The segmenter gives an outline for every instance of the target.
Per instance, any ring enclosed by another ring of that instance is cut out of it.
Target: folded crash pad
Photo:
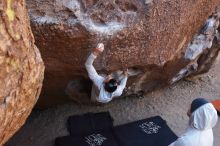
[[[154,117],[127,124],[121,126],[115,127],[115,132],[117,139],[118,139],[121,146],[167,146],[171,143],[175,141],[177,138],[177,137],[167,125],[166,123],[161,117],[157,116],[155,117]]]
[[[70,133],[70,135],[75,136],[82,136],[95,131],[104,129],[113,128],[113,119],[110,114],[109,112],[102,112],[100,113],[89,113],[82,115],[73,116],[69,117],[68,122],[68,129]]]
[[[75,137],[71,136],[67,136],[58,138],[55,140],[55,146],[120,146],[117,141],[112,130],[108,129],[109,130],[104,130],[98,131],[82,136]]]

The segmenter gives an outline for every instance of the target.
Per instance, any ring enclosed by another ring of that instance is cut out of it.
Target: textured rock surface
[[[27,118],[30,113],[38,98],[41,90],[43,80],[44,66],[39,51],[34,44],[34,39],[30,27],[29,19],[25,5],[24,0],[1,0],[0,3],[0,145],[2,145],[23,125]]]
[[[66,90],[71,90],[67,92],[78,101],[83,101],[87,97],[84,85],[88,85],[88,79],[84,67],[84,63],[87,56],[91,49],[95,47],[98,42],[104,42],[106,49],[100,58],[95,62],[95,66],[101,74],[125,68],[129,68],[142,73],[129,78],[126,93],[129,94],[146,92],[160,85],[174,82],[190,74],[186,71],[181,70],[183,69],[190,70],[191,73],[197,70],[198,64],[194,69],[190,66],[191,62],[195,62],[206,49],[204,43],[201,50],[193,55],[188,46],[196,33],[200,30],[207,19],[214,11],[220,0],[190,0],[186,1],[172,0],[116,0],[112,1],[100,0],[28,0],[28,4],[33,31],[37,41],[37,46],[39,47],[46,65],[46,74],[41,101],[46,101],[51,97],[53,101],[56,97],[63,96]],[[77,99],[78,92],[82,92],[80,99]],[[187,49],[192,58],[187,58]],[[206,43],[206,38],[199,42]],[[213,37],[209,36],[210,40],[207,42],[211,42]],[[211,35],[215,35],[213,31]]]

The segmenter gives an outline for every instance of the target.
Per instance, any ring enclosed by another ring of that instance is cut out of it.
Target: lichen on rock
[[[24,0],[16,1],[18,0],[4,0],[0,2],[0,67],[0,131],[0,145],[2,145],[24,124],[27,118],[31,112],[33,107],[36,103],[40,94],[43,80],[44,76],[44,65],[39,51],[35,45],[33,36],[30,28],[30,24]]]

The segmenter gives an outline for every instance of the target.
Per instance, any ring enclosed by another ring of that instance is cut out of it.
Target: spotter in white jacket
[[[190,117],[189,124],[189,126],[185,133],[180,136],[176,141],[169,145],[170,146],[213,146],[213,133],[212,129],[216,124],[218,119],[217,112],[214,107],[211,103],[207,103],[195,110]]]

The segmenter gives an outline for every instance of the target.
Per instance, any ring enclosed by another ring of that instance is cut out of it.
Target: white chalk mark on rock
[[[201,34],[197,34],[194,38],[194,40],[189,44],[187,49],[185,53],[185,58],[189,60],[194,60],[201,55],[204,50],[212,47],[212,44],[213,40],[217,33],[217,29],[219,25],[219,20],[214,18],[215,17],[210,17],[206,22],[202,30],[201,29]]]
[[[153,0],[145,0],[145,4],[149,4],[153,2]]]
[[[197,70],[198,66],[198,64],[196,63],[192,64],[191,64],[180,70],[176,76],[172,78],[171,82],[169,83],[172,84],[176,82],[189,75],[193,72]]]
[[[112,22],[105,22],[105,24],[96,24],[90,17],[87,13],[82,11],[81,4],[76,0],[57,0],[54,2],[55,8],[55,9],[57,12],[67,10],[71,13],[72,13],[77,17],[75,18],[70,17],[66,20],[69,25],[73,25],[74,24],[79,23],[83,26],[89,31],[96,33],[98,33],[104,35],[111,35],[121,30],[127,26],[123,23],[117,22],[110,21]],[[38,23],[41,24],[46,24],[50,23],[53,24],[57,24],[64,19],[64,18],[61,17],[63,16],[55,15],[53,13],[49,14],[44,14],[44,16],[40,16],[35,14],[35,13],[30,12],[31,19],[32,19]]]

